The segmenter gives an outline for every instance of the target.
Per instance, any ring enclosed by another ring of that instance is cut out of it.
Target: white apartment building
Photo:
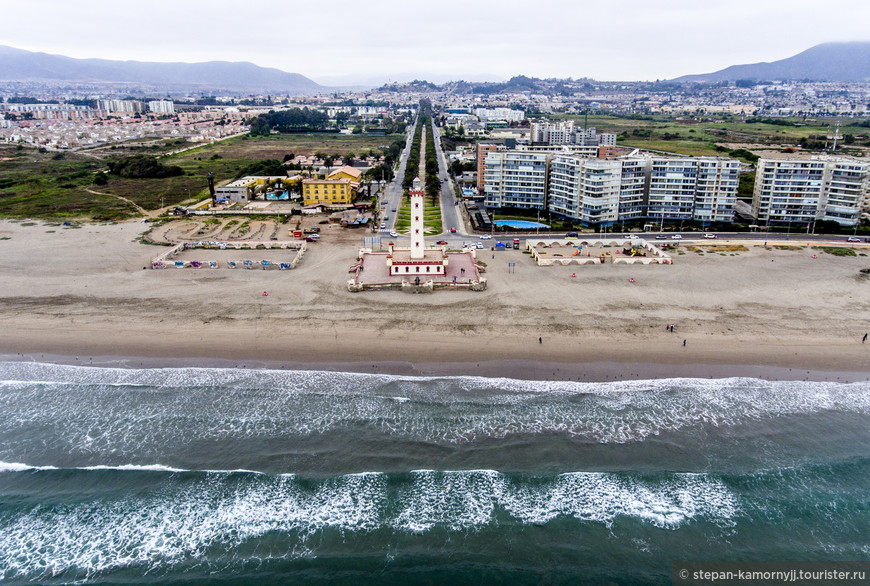
[[[752,208],[757,220],[768,224],[802,223],[808,224],[817,220],[835,221],[845,226],[857,225],[870,188],[870,163],[845,157],[821,155],[808,158],[759,159],[757,169]]]
[[[733,221],[739,183],[739,172],[740,164],[737,160],[702,158],[697,160],[697,180],[694,211],[694,220],[706,223],[718,222],[723,223],[729,223]]]
[[[622,171],[620,160],[590,159],[568,156],[557,156],[552,159],[550,173],[548,207],[549,211],[577,220],[586,225],[608,225],[618,222]]]
[[[628,222],[644,218],[646,214],[647,179],[648,179],[647,161],[646,157],[636,156],[617,159],[621,164],[621,171],[619,217],[619,222]]]
[[[530,140],[534,143],[544,143],[550,145],[558,145],[573,144],[575,141],[575,136],[574,122],[571,120],[562,122],[554,124],[547,122],[542,123],[536,122],[530,124]]]
[[[577,130],[573,120],[569,120],[556,123],[544,122],[531,122],[529,135],[532,143],[551,145],[605,146],[616,146],[617,135],[612,133],[598,133],[595,127]]]
[[[109,114],[117,113],[121,114],[144,113],[145,111],[145,105],[142,101],[110,99],[111,100],[97,100],[97,109]]]
[[[499,120],[509,122],[520,122],[525,119],[525,115],[524,111],[511,109],[509,108],[498,107],[496,108],[474,108],[474,115],[481,120]]]
[[[609,159],[590,157],[564,150],[550,154],[523,150],[492,152],[487,155],[483,169],[485,176],[485,205],[494,208],[512,207],[545,210],[590,226],[629,222],[645,218],[664,221],[732,222],[737,197],[739,162],[733,159],[705,157],[669,157],[638,155]]]
[[[168,114],[175,114],[174,104],[172,101],[166,100],[157,100],[155,101],[149,101],[147,104],[148,111],[153,113]]]
[[[732,159],[713,157],[650,157],[650,174],[646,215],[649,219],[712,222],[732,222],[738,187],[739,162]]]
[[[546,210],[546,205],[548,170],[550,154],[516,151],[505,151],[503,152],[491,152],[486,156],[484,169],[479,169],[479,173],[483,172],[485,177],[484,185],[485,205],[494,208],[516,208]]]

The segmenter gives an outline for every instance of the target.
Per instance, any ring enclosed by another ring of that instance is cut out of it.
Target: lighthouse
[[[423,218],[424,214],[424,193],[419,177],[413,180],[412,186],[409,192],[411,213],[410,235],[411,239],[411,250],[410,255],[411,259],[419,260],[423,259],[425,255],[424,224]]]

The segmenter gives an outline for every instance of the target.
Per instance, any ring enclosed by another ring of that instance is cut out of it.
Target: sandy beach
[[[8,358],[49,359],[78,363],[139,365],[222,364],[289,368],[306,367],[415,374],[472,374],[538,379],[596,380],[684,376],[758,376],[787,379],[867,380],[870,376],[870,344],[860,340],[870,328],[870,276],[859,271],[870,267],[870,256],[838,257],[790,241],[788,249],[754,246],[745,251],[696,253],[683,247],[672,266],[636,266],[538,267],[522,251],[483,252],[489,288],[485,292],[449,291],[417,296],[394,291],[348,293],[345,284],[363,234],[327,226],[321,242],[313,244],[296,271],[182,269],[150,270],[150,260],[164,248],[140,242],[149,225],[138,222],[73,227],[0,221],[0,352]]]

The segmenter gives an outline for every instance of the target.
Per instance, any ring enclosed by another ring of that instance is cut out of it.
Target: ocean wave
[[[717,478],[705,475],[689,474],[643,477],[607,473],[575,472],[547,477],[507,475],[496,471],[424,471],[401,474],[371,472],[314,480],[291,476],[234,476],[205,473],[185,479],[168,476],[147,489],[125,497],[111,496],[115,485],[128,486],[123,478],[104,477],[100,484],[110,495],[94,496],[64,504],[6,507],[0,516],[0,576],[38,578],[57,571],[90,576],[126,567],[149,570],[206,558],[215,550],[230,551],[264,535],[283,536],[287,549],[281,555],[292,556],[294,551],[308,551],[314,536],[330,529],[360,534],[386,530],[414,535],[439,529],[450,532],[477,530],[489,526],[544,524],[558,518],[607,526],[622,517],[663,530],[674,530],[687,523],[703,520],[728,527],[739,508],[736,496]],[[68,491],[73,478],[57,478]],[[108,474],[107,470],[89,470],[80,474]],[[128,474],[126,467],[116,473]]]
[[[34,466],[22,463],[8,462],[4,462],[0,461],[0,472],[20,472],[36,470],[56,470],[59,468],[52,466]]]
[[[0,388],[0,460],[16,461],[20,459],[85,463],[114,460],[166,462],[170,465],[199,446],[217,442],[288,440],[346,434],[358,438],[364,433],[409,442],[456,445],[514,437],[557,436],[604,444],[638,442],[661,434],[706,426],[722,427],[792,415],[839,411],[870,415],[870,387],[867,383],[771,382],[754,379],[674,379],[589,383],[455,377],[411,377],[328,372],[190,368],[174,369],[119,369],[17,362],[0,364],[0,378],[11,382]],[[234,462],[244,468],[245,460]]]

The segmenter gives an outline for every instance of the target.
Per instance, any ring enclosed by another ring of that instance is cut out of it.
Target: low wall
[[[290,270],[297,267],[307,249],[307,243],[298,241],[238,242],[198,241],[177,244],[162,254],[152,259],[152,269],[177,268],[208,268],[213,269],[222,268],[219,260],[176,260],[175,257],[182,251],[195,249],[216,250],[224,250],[228,249],[243,250],[289,249],[298,251],[290,262],[276,262],[268,259],[233,261],[225,261],[227,268],[264,269]]]

